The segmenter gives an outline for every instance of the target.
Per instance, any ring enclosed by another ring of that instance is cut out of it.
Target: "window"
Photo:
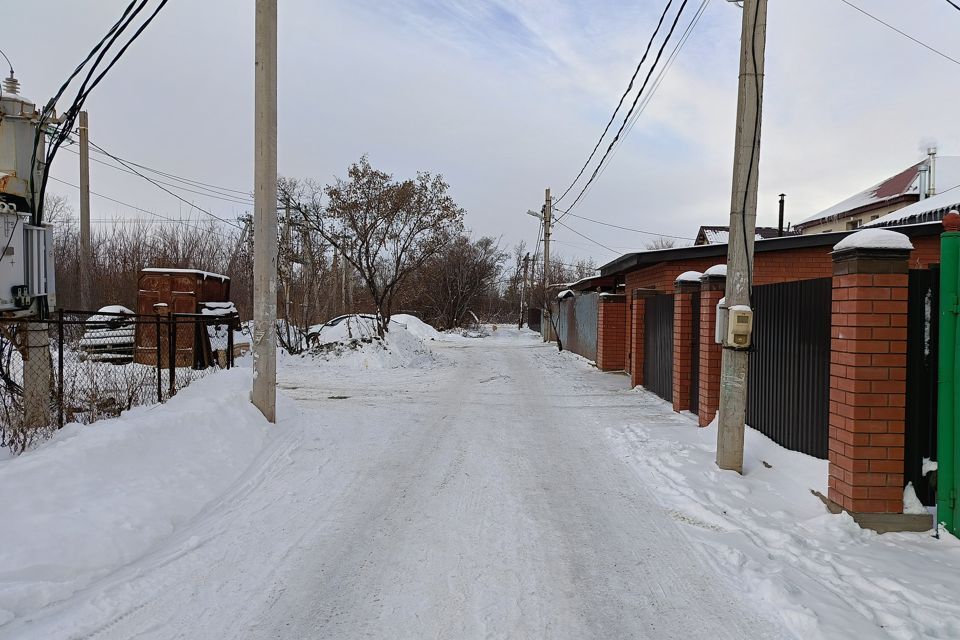
[[[860,228],[862,224],[862,220],[858,219],[856,220],[850,221],[846,223],[846,230],[852,230]]]
[[[876,215],[872,215],[870,219],[872,221],[879,219],[880,215],[878,214]]]

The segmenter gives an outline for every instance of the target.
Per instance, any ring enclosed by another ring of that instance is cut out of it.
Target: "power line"
[[[563,223],[556,219],[555,223],[571,231],[582,238],[615,254],[619,255],[622,253],[615,250],[610,247],[603,244],[587,236],[567,225]]]
[[[642,100],[636,113],[632,118],[623,136],[625,138],[630,134],[641,116],[652,101],[683,47],[686,43],[705,12],[710,0],[703,0],[697,12],[668,58],[666,65],[659,71],[651,90]],[[609,161],[600,169],[597,179],[601,178],[623,145],[614,148]],[[593,184],[584,196],[589,195]]]
[[[242,231],[242,228],[237,223],[231,222],[212,213],[190,202],[169,189],[158,183],[153,179],[134,169],[124,161],[113,155],[89,140],[89,144],[115,160],[158,188],[191,207],[195,208],[199,211],[223,223],[234,227]]]
[[[569,215],[573,217],[597,224],[622,230],[648,235],[684,240],[693,240],[694,238],[649,231],[628,227],[618,225],[597,220],[576,214],[570,213]]]
[[[632,90],[635,81],[643,65],[662,26],[666,16],[674,0],[668,0],[655,29],[646,46],[645,50],[632,75],[625,91],[621,96],[615,109],[605,126],[602,133],[585,162],[572,182],[560,196],[556,199],[555,203],[559,203],[573,188],[582,176],[592,160],[609,130],[611,125],[616,117],[626,98]]]
[[[960,11],[960,5],[959,5],[952,1],[954,0],[946,0],[950,5],[959,11]]]
[[[221,195],[214,192],[196,190],[177,184],[156,179],[156,183],[161,184],[183,191],[235,204],[246,205],[252,206],[252,200],[248,201],[243,200],[230,196]],[[120,172],[126,173],[131,175],[140,176],[140,174],[120,166],[114,165],[96,158],[91,158],[92,161]],[[76,155],[80,153],[69,147],[64,147],[65,150]]]
[[[172,218],[126,203],[105,195],[90,190],[91,194],[103,199],[155,217],[170,222],[177,224],[182,224],[198,230],[215,234],[225,239],[232,240],[230,236],[225,235],[214,230],[193,225],[186,221]],[[72,187],[79,190],[79,186],[52,176],[48,176],[50,180]]]
[[[955,64],[960,65],[960,61],[944,53],[908,34],[889,23],[871,14],[848,0],[840,0],[844,3],[866,16],[904,37],[934,53]],[[960,9],[952,1],[950,4]]]
[[[584,194],[596,178],[599,171],[617,143],[649,82],[661,59],[663,53],[671,39],[678,23],[687,5],[688,0],[683,1],[661,46],[649,70],[645,79],[621,125],[591,176],[572,204],[567,209],[568,213],[582,198]]]

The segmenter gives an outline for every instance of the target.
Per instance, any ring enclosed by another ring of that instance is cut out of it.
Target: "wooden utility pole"
[[[550,301],[549,297],[550,277],[550,243],[552,227],[552,204],[551,191],[548,187],[545,191],[545,203],[543,213],[544,237],[544,289],[543,294],[544,310],[548,323],[547,327],[543,334],[546,341],[550,340],[551,336],[552,322],[550,312]]]
[[[744,0],[743,6],[740,69],[735,149],[727,262],[726,307],[750,305],[753,269],[753,261],[759,169],[760,137],[767,4],[767,0]],[[725,342],[722,356],[717,445],[717,463],[720,468],[742,473],[744,432],[748,366],[748,351]]]
[[[284,289],[284,321],[287,344],[289,347],[291,340],[290,315],[290,288],[292,277],[292,265],[291,230],[290,217],[291,213],[289,197],[285,201],[284,235],[285,245],[285,254],[284,258],[285,266]]]
[[[80,166],[80,258],[79,262],[80,306],[82,310],[91,310],[90,292],[91,262],[90,202],[89,149],[88,116],[87,111],[80,111],[79,116]]]
[[[522,329],[524,322],[524,316],[525,300],[527,285],[528,272],[530,257],[529,252],[527,252],[523,260],[523,273],[520,296],[520,311],[518,328]]]
[[[278,235],[277,218],[277,0],[256,0],[255,35],[255,156],[254,291],[253,380],[252,401],[270,422],[276,422],[276,341],[277,269]]]

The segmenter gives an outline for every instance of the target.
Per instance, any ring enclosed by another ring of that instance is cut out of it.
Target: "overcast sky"
[[[502,237],[504,244],[536,240],[538,222],[523,212],[541,207],[545,186],[561,194],[585,160],[625,86],[663,8],[662,0],[398,0],[310,1],[280,0],[279,67],[279,165],[281,174],[330,181],[366,152],[373,165],[405,178],[420,169],[444,174],[474,233]],[[960,66],[884,28],[838,0],[771,1],[770,5],[760,183],[759,224],[776,226],[777,193],[787,193],[787,220],[798,221],[922,159],[921,144],[935,139],[944,155],[959,155]],[[253,0],[173,0],[87,101],[92,140],[116,155],[182,176],[239,190],[252,189]],[[725,0],[713,0],[651,103],[576,212],[588,218],[691,239],[701,224],[726,224],[729,210],[741,10]],[[43,104],[119,15],[127,0],[48,0],[7,5],[0,45],[12,60],[24,94]],[[952,58],[960,59],[960,14],[944,0],[850,0]],[[555,247],[565,258],[594,257],[599,264],[644,245],[651,237],[567,217],[571,228],[617,251],[606,251],[560,226]],[[93,191],[168,216],[188,215],[187,207],[140,179],[94,163],[91,178]],[[249,207],[187,194],[188,198],[217,215],[233,218]],[[150,216],[95,197],[93,218]],[[61,152],[52,174],[77,185],[77,155]],[[54,183],[50,189],[77,203],[77,190]],[[681,28],[700,3],[690,0]]]

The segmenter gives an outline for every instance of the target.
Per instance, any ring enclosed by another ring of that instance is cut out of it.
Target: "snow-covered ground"
[[[646,392],[627,390],[623,376],[600,373],[578,357],[541,344],[536,334],[503,326],[483,340],[435,334],[413,323],[391,330],[386,345],[317,356],[281,358],[279,423],[268,426],[248,403],[249,370],[235,370],[199,380],[164,406],[136,409],[118,419],[67,429],[51,443],[17,458],[0,461],[0,638],[693,638],[960,638],[960,608],[951,597],[957,592],[960,543],[923,534],[870,534],[844,516],[829,516],[810,489],[824,490],[825,463],[783,450],[751,431],[744,477],[717,471],[712,461],[713,429],[701,429]]]

